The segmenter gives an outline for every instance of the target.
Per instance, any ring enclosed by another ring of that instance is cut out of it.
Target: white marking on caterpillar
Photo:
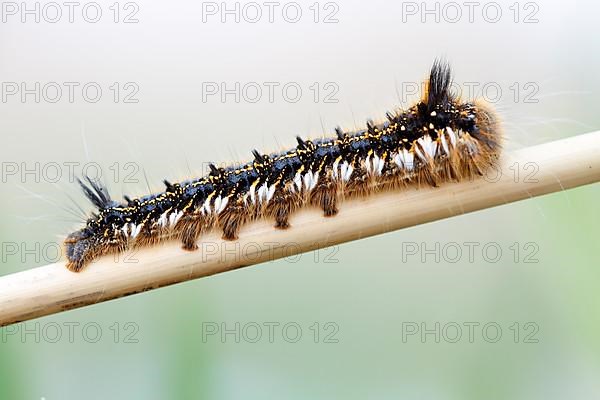
[[[294,183],[296,186],[298,191],[301,191],[302,187],[302,182],[301,173],[299,172],[297,172],[294,178]]]
[[[420,147],[421,146],[415,145],[414,148],[414,150],[417,156],[425,162],[427,162],[427,160],[424,154],[421,152]]]
[[[225,209],[228,203],[229,199],[228,197],[223,197],[225,198],[221,199],[221,203],[216,212],[219,214]]]
[[[274,184],[270,186],[267,193],[267,202],[269,202],[272,198],[274,194],[276,189],[276,185]]]
[[[305,173],[304,178],[304,185],[307,191],[310,191],[312,188],[314,179],[313,172],[309,170],[309,171]]]
[[[347,162],[345,161],[344,161],[341,166],[340,169],[340,175],[342,179],[342,180],[346,181],[346,175],[348,167],[349,166]]]
[[[419,150],[419,146],[415,146],[415,150],[416,150],[419,157],[426,161],[425,155],[432,159],[435,158],[437,148],[436,143],[432,141],[431,135],[425,135],[418,139],[417,142],[423,150],[425,154],[421,153]]]
[[[250,190],[250,197],[253,204],[256,204],[256,197],[255,188],[257,184],[257,182],[255,182],[251,185]]]
[[[221,206],[222,200],[221,196],[220,195],[216,197],[214,201],[214,205],[215,213],[220,213]]]
[[[457,147],[456,146],[457,139],[456,136],[454,132],[450,127],[446,127],[446,131],[448,132],[450,139],[450,141],[453,147]]]
[[[309,190],[313,190],[316,186],[316,184],[318,180],[318,171],[316,171],[311,173],[310,187]]]
[[[169,216],[168,221],[169,221],[169,225],[173,226],[175,222],[175,218],[177,217],[177,211],[173,211]]]
[[[337,179],[338,177],[338,169],[340,158],[339,158],[335,160],[332,167],[332,175],[334,179]]]
[[[136,228],[132,230],[132,238],[135,238],[140,232],[143,225],[144,224],[140,224],[134,227]]]
[[[263,185],[261,185],[258,191],[258,198],[260,202],[264,202],[267,198],[268,187],[266,183],[263,183]]]
[[[450,150],[449,152],[448,144],[445,137],[446,136],[444,132],[441,132],[440,139],[444,152],[448,155],[450,155]]]
[[[382,173],[382,171],[385,165],[385,160],[382,158],[380,158],[379,161],[379,163],[377,167],[378,174],[381,175]]]
[[[350,180],[350,177],[353,171],[353,167],[350,165],[347,166],[346,172],[344,176],[344,181],[346,181],[346,182]]]
[[[373,172],[377,175],[381,175],[382,170],[384,165],[384,162],[376,153],[372,161],[373,167]]]
[[[166,211],[160,216],[157,222],[160,227],[165,227],[167,224],[167,217],[168,211]]]
[[[412,171],[414,166],[414,156],[412,152],[405,150],[407,149],[402,149],[394,158],[394,160],[399,167],[405,169],[409,171]]]
[[[210,198],[210,197],[206,199],[203,205],[203,210],[205,210],[206,214],[210,214],[211,213]]]

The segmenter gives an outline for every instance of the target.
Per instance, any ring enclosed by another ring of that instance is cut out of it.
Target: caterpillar
[[[430,71],[422,98],[410,108],[386,113],[387,120],[377,123],[369,120],[364,129],[348,132],[336,127],[334,136],[310,140],[297,137],[297,146],[286,151],[268,154],[253,150],[253,161],[222,167],[210,163],[210,172],[202,177],[175,183],[164,180],[165,188],[163,192],[136,198],[125,196],[122,202],[112,200],[106,187],[88,177],[78,181],[85,195],[97,209],[90,217],[83,228],[68,235],[64,242],[68,270],[79,271],[100,255],[124,251],[134,247],[152,245],[168,239],[180,240],[184,250],[198,250],[197,242],[203,233],[215,228],[221,229],[224,240],[236,240],[241,226],[258,218],[272,218],[275,228],[286,229],[290,226],[289,217],[298,209],[305,206],[319,207],[327,218],[336,215],[341,201],[348,198],[366,196],[381,190],[399,190],[410,184],[436,186],[442,183],[470,179],[482,174],[497,163],[502,148],[502,137],[498,117],[488,105],[478,101],[463,102],[450,91],[452,76],[449,64],[436,59]]]

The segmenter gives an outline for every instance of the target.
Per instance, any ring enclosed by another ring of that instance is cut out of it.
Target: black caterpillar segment
[[[88,220],[85,227],[69,235],[65,241],[68,268],[76,272],[100,255],[122,251],[135,246],[143,246],[174,238],[181,240],[184,249],[196,251],[198,240],[203,233],[217,227],[222,230],[224,239],[235,240],[242,225],[257,218],[272,218],[276,228],[284,229],[290,226],[289,217],[294,211],[306,205],[321,207],[326,217],[336,215],[341,200],[355,196],[366,196],[376,191],[398,189],[410,184],[437,186],[441,183],[468,179],[481,174],[496,163],[500,152],[502,139],[497,117],[486,105],[475,102],[461,102],[450,93],[451,73],[448,65],[437,61],[432,67],[422,100],[407,110],[387,114],[387,121],[380,123],[368,122],[364,130],[345,132],[337,127],[334,137],[310,140],[297,137],[297,146],[284,152],[268,154],[253,150],[253,161],[221,168],[211,164],[209,173],[202,178],[176,183],[165,181],[165,192],[134,199],[125,196],[125,202],[117,202],[111,199],[106,188],[91,180],[79,182],[85,194],[98,209]]]

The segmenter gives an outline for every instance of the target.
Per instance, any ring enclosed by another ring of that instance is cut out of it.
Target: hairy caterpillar
[[[92,260],[104,254],[123,251],[132,247],[149,245],[173,238],[181,240],[184,249],[196,251],[198,240],[202,233],[219,226],[225,240],[236,240],[241,225],[258,218],[273,218],[276,228],[289,228],[289,215],[304,205],[320,207],[326,216],[334,216],[342,199],[357,196],[365,196],[376,191],[399,189],[411,183],[436,186],[440,183],[468,179],[481,174],[496,163],[501,149],[502,138],[497,117],[486,105],[478,102],[462,102],[450,92],[451,72],[447,63],[436,61],[432,67],[422,99],[409,109],[387,114],[387,121],[380,123],[368,122],[365,129],[346,133],[337,127],[335,137],[307,140],[297,137],[297,146],[287,151],[266,155],[253,150],[254,159],[246,163],[219,168],[212,164],[210,173],[203,177],[178,183],[165,182],[165,192],[134,199],[125,196],[125,202],[113,201],[105,187],[95,181],[79,182],[85,194],[98,209],[87,221],[85,227],[69,235],[65,241],[68,269],[78,272]]]

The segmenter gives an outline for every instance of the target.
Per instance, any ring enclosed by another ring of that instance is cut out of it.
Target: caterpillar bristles
[[[462,102],[450,92],[451,72],[447,63],[437,61],[433,64],[422,100],[408,109],[386,114],[387,120],[380,123],[367,122],[366,129],[350,132],[335,128],[335,137],[311,140],[297,137],[298,146],[286,151],[267,155],[253,149],[253,160],[244,164],[220,168],[211,163],[207,176],[178,183],[164,182],[166,191],[136,199],[125,196],[125,203],[113,201],[104,186],[88,178],[86,183],[78,181],[85,195],[98,209],[88,220],[85,227],[69,235],[65,241],[68,269],[78,272],[94,259],[105,254],[124,251],[133,247],[153,245],[169,239],[181,240],[183,249],[193,251],[198,249],[198,241],[206,231],[219,227],[225,240],[237,240],[242,225],[259,218],[268,218],[274,221],[274,228],[285,229],[290,226],[289,217],[298,209],[305,206],[319,207],[328,218],[340,212],[340,203],[347,198],[367,196],[380,190],[400,190],[411,184],[436,187],[444,183],[471,179],[484,173],[496,164],[501,150],[502,137],[498,119],[489,106],[480,102]]]

